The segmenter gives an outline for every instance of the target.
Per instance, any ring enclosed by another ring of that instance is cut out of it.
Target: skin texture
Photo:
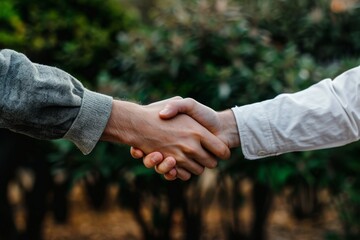
[[[184,114],[180,114],[175,118],[164,120],[160,118],[158,113],[169,103],[179,98],[170,99],[144,106],[125,101],[113,100],[111,116],[100,140],[126,144],[142,150],[141,154],[149,154],[155,152],[157,153],[149,156],[144,163],[147,167],[152,166],[158,162],[159,156],[166,158],[168,160],[156,169],[161,172],[166,170],[176,162],[177,169],[176,171],[177,177],[183,180],[188,180],[192,174],[199,175],[204,171],[204,167],[211,168],[216,167],[217,163],[216,158],[227,159],[230,155],[230,151],[227,145],[192,118]]]
[[[169,120],[174,119],[174,117],[182,114],[186,114],[191,117],[206,128],[220,139],[230,148],[240,147],[240,139],[235,118],[231,110],[226,110],[221,112],[217,112],[210,108],[190,98],[184,99],[176,98],[170,100],[163,109],[159,112],[159,116],[163,119]],[[155,170],[160,174],[164,174],[165,179],[169,180],[173,180],[178,177],[179,171],[184,175],[184,171],[190,174],[189,169],[183,168],[177,164],[177,158],[174,156],[164,156],[159,152],[153,152],[147,155],[143,152],[141,148],[131,147],[131,155],[135,158],[143,158],[144,165],[150,168],[155,166]]]

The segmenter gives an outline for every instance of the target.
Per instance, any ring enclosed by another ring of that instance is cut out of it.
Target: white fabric
[[[342,74],[333,80],[326,79],[300,92],[289,94],[282,94],[273,99],[253,104],[233,108],[239,131],[243,153],[246,159],[255,159],[282,154],[287,152],[311,150],[329,148],[344,145],[356,141],[360,138],[360,67],[356,67]]]

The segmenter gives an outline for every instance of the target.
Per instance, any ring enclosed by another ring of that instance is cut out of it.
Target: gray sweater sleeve
[[[33,63],[23,54],[10,50],[6,49],[0,51],[0,128],[5,128],[40,139],[55,139],[64,138],[74,142],[79,149],[85,154],[89,154],[100,138],[110,116],[112,105],[112,98],[108,96],[87,90],[77,79],[65,72],[57,68]]]

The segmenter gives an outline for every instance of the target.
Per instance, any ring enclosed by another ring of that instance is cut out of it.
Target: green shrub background
[[[219,111],[224,109],[269,99],[281,93],[299,91],[325,78],[333,78],[344,71],[359,65],[360,35],[360,15],[358,2],[341,7],[342,1],[281,0],[195,1],[118,1],[114,0],[30,1],[2,0],[0,4],[0,48],[11,48],[24,53],[33,61],[60,67],[81,80],[87,87],[123,99],[140,102],[146,104],[174,96],[191,97]],[[250,178],[263,194],[260,198],[269,199],[288,186],[293,190],[294,196],[298,196],[303,189],[316,192],[327,188],[331,193],[340,216],[344,234],[329,233],[323,238],[334,239],[357,239],[360,235],[360,179],[360,147],[357,142],[347,146],[327,150],[292,153],[256,161],[245,160],[240,149],[234,149],[231,160],[219,162],[219,183],[230,177],[234,184],[234,192],[241,180]],[[145,235],[166,239],[168,232],[161,230],[164,225],[171,227],[168,220],[175,208],[181,208],[189,223],[185,228],[189,240],[201,235],[201,213],[205,209],[198,203],[194,211],[189,206],[193,200],[186,197],[185,192],[194,187],[199,180],[196,176],[190,181],[168,183],[154,172],[143,167],[140,162],[130,158],[129,147],[102,143],[88,156],[82,156],[72,144],[62,141],[54,141],[57,150],[48,155],[55,169],[60,167],[70,172],[75,182],[91,171],[97,171],[111,182],[119,184],[121,188],[120,203],[139,215],[138,209],[149,196],[168,203],[169,207],[164,213],[156,203],[152,205],[153,221],[149,224],[140,222]],[[254,234],[243,232],[229,223],[227,231],[229,238]],[[234,218],[242,203],[242,195],[234,194],[233,199]],[[312,212],[308,213],[308,217],[317,210],[318,206],[315,199]],[[170,190],[175,187],[179,190],[177,194]],[[262,212],[255,207],[254,212]],[[266,212],[262,217],[266,220]],[[267,203],[261,202],[260,207]]]

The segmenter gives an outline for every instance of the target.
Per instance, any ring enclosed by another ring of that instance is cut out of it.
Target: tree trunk
[[[267,236],[266,235],[266,224],[269,216],[270,208],[272,204],[273,194],[269,186],[256,182],[255,181],[252,194],[254,210],[254,217],[252,226],[250,234],[250,240],[266,240]]]

